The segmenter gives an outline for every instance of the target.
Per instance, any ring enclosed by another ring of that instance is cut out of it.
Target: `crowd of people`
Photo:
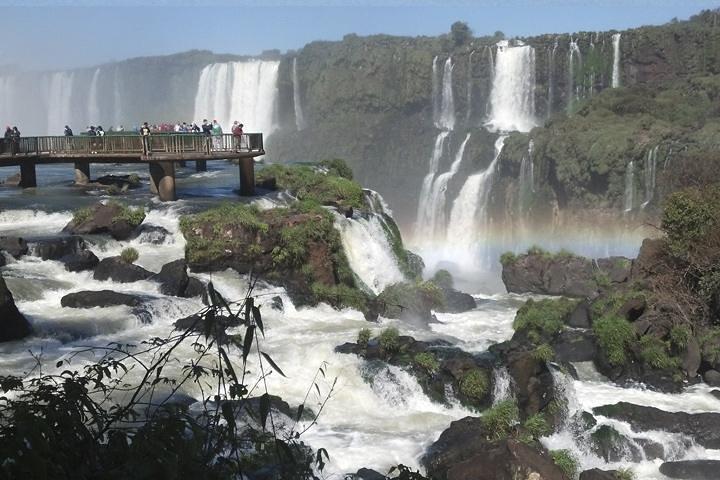
[[[4,136],[0,145],[0,153],[10,153],[14,155],[18,152],[19,140],[21,135],[19,130],[17,126],[7,126],[5,131]]]

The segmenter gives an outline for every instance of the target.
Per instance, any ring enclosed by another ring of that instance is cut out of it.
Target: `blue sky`
[[[569,0],[390,0],[386,1],[374,0],[288,0],[275,2],[215,0],[115,0],[0,0],[0,64],[16,64],[28,69],[86,66],[138,56],[166,54],[200,48],[222,53],[255,54],[267,49],[296,49],[313,40],[338,40],[348,33],[366,34],[383,33],[399,35],[435,35],[446,32],[455,20],[466,21],[477,35],[490,34],[498,30],[514,36],[581,31],[621,29],[642,25],[663,23],[674,17],[683,19],[705,8],[718,8],[720,0],[597,0],[591,1]]]

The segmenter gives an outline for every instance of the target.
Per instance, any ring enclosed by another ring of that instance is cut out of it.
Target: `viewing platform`
[[[3,140],[0,150],[0,166],[20,166],[20,187],[33,188],[37,186],[36,165],[74,163],[75,183],[79,185],[90,184],[90,164],[98,163],[148,164],[151,190],[163,201],[177,200],[175,185],[175,162],[195,161],[196,171],[206,171],[208,160],[237,160],[239,165],[241,195],[254,195],[254,158],[265,154],[262,133],[248,133],[238,137],[228,134],[209,136],[201,134],[154,134],[149,137],[148,145],[144,148],[143,137],[137,134],[94,136],[61,136],[21,137],[15,141]]]

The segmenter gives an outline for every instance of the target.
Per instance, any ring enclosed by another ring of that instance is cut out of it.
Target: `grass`
[[[518,258],[516,254],[512,252],[508,251],[509,252],[504,252],[500,257],[500,262],[502,266],[508,266],[514,264],[517,260]]]
[[[471,399],[480,402],[487,394],[489,389],[490,383],[489,377],[486,371],[478,368],[467,371],[460,379],[459,384],[460,392],[465,396]]]
[[[357,344],[363,348],[367,347],[368,344],[371,337],[371,333],[369,329],[365,328],[364,328],[359,331],[357,338]]]
[[[615,291],[604,294],[592,303],[591,307],[591,311],[594,317],[601,317],[608,314],[616,315],[620,309],[629,301],[635,299],[646,299],[647,295],[644,291],[634,288],[629,291]]]
[[[547,362],[551,361],[554,357],[555,353],[553,349],[550,345],[545,343],[538,346],[532,353],[533,358],[539,361],[543,362]]]
[[[616,315],[608,315],[594,322],[593,329],[598,338],[599,345],[606,355],[611,365],[616,366],[620,366],[625,365],[628,361],[627,349],[636,341],[636,334],[633,326],[627,320]]]
[[[442,269],[438,270],[432,278],[432,282],[436,285],[443,289],[452,289],[454,285],[454,280],[451,274],[446,270]]]
[[[519,309],[513,323],[513,328],[517,331],[526,331],[529,335],[534,332],[533,337],[537,339],[554,335],[565,329],[565,320],[577,305],[577,301],[564,298],[558,299],[545,299],[538,301],[530,299]]]
[[[640,348],[640,356],[643,362],[657,369],[669,369],[678,368],[680,364],[680,359],[670,356],[668,343],[652,335],[644,335],[640,340],[639,344]]]
[[[440,364],[435,355],[431,352],[422,352],[414,355],[414,363],[428,374],[433,375],[439,370]]]
[[[345,284],[331,285],[326,285],[319,282],[315,282],[311,284],[312,299],[314,303],[326,303],[337,308],[352,308],[361,312],[367,311],[368,296],[360,290]]]
[[[578,472],[579,462],[569,450],[563,449],[559,450],[553,450],[549,452],[553,461],[568,478],[575,478]]]
[[[112,222],[125,221],[133,228],[138,226],[145,220],[145,213],[143,208],[133,208],[116,202],[112,202],[107,205],[117,206],[121,211],[113,217]]]
[[[491,440],[498,440],[509,437],[513,430],[519,421],[519,410],[517,405],[514,400],[505,400],[498,403],[483,413],[481,418],[481,422],[486,432],[487,438]]]
[[[541,412],[533,415],[527,418],[523,425],[523,429],[527,432],[527,436],[523,438],[526,444],[552,433],[552,429]]]
[[[634,480],[636,479],[636,475],[632,469],[630,468],[620,468],[616,470],[614,475],[616,480]]]
[[[687,346],[691,336],[692,336],[692,331],[688,325],[676,325],[671,328],[670,334],[670,340],[673,345],[682,350],[684,350]]]
[[[336,159],[328,159],[320,161],[320,165],[328,170],[328,174],[340,177],[349,180],[353,180],[353,172],[352,170],[343,159],[334,158]]]
[[[129,264],[133,264],[139,257],[139,253],[136,249],[131,247],[127,247],[122,250],[120,256],[123,261]]]
[[[94,209],[91,207],[87,207],[76,210],[73,214],[73,222],[77,225],[81,224],[93,217]]]
[[[388,327],[382,331],[379,338],[379,342],[380,346],[385,352],[389,353],[393,353],[399,351],[400,346],[399,339],[399,333],[396,327]]]

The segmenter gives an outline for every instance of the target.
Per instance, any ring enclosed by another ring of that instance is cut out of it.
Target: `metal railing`
[[[4,140],[0,153],[34,155],[51,154],[144,154],[143,136],[131,135],[81,136],[66,137],[62,136],[22,137],[14,141]],[[202,154],[209,155],[219,152],[256,152],[263,151],[263,135],[259,133],[248,133],[238,137],[231,134],[212,136],[201,134],[152,134],[149,139],[149,153],[166,154]]]

